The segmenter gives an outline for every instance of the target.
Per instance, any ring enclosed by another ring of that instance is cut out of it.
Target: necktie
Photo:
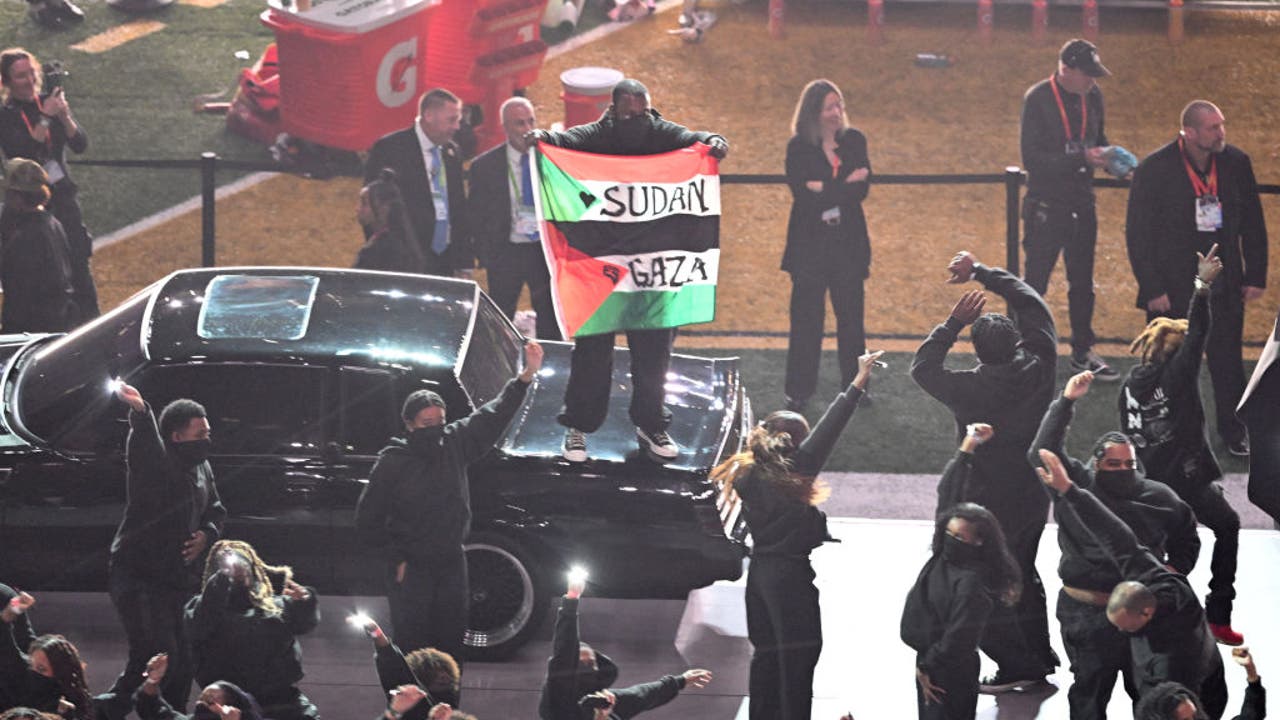
[[[431,245],[431,251],[437,255],[443,254],[449,245],[448,195],[440,149],[438,145],[432,147],[432,191],[439,200],[436,204],[437,214]]]
[[[534,206],[533,190],[531,174],[531,166],[530,153],[527,152],[521,156],[521,201],[524,206]]]

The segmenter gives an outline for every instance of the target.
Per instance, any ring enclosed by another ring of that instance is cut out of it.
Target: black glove
[[[722,159],[726,157],[729,149],[729,145],[726,139],[719,135],[713,135],[705,143],[711,147],[710,154],[717,159]]]

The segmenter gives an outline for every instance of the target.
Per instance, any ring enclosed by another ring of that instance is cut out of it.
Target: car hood
[[[35,446],[18,435],[13,427],[12,410],[9,406],[12,390],[12,375],[13,366],[21,350],[50,335],[44,334],[0,334],[0,390],[3,394],[3,412],[0,412],[0,455],[29,454],[38,451]]]
[[[737,428],[737,419],[745,401],[737,358],[706,358],[676,353],[672,357],[667,377],[665,403],[673,415],[668,432],[681,449],[680,457],[665,465],[670,468],[703,471],[710,469],[720,458],[727,441]],[[545,356],[542,369],[518,420],[513,423],[500,447],[508,455],[552,456],[561,454],[564,430],[555,420],[561,409],[569,373],[572,344],[544,341]],[[628,416],[631,392],[629,350],[615,347],[608,416],[602,427],[588,436],[588,455],[594,461],[626,462],[638,456],[638,446],[634,427]]]

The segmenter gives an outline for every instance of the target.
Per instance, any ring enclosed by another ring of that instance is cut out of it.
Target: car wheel
[[[548,602],[539,569],[530,554],[508,537],[492,533],[475,533],[465,547],[469,579],[470,604],[468,628],[464,640],[470,659],[493,659],[505,657],[528,641],[545,615]]]

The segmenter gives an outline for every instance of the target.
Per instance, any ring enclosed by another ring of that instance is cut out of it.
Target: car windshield
[[[147,288],[108,313],[69,334],[37,348],[24,359],[10,402],[17,410],[16,419],[22,428],[53,446],[66,450],[91,452],[115,443],[112,403],[109,383],[114,379],[128,376],[145,363],[141,345],[142,326],[148,300],[154,288]]]
[[[460,379],[475,408],[498,396],[506,382],[519,371],[523,344],[522,338],[497,307],[485,296],[481,295],[481,301],[477,304],[474,322],[461,366]]]

